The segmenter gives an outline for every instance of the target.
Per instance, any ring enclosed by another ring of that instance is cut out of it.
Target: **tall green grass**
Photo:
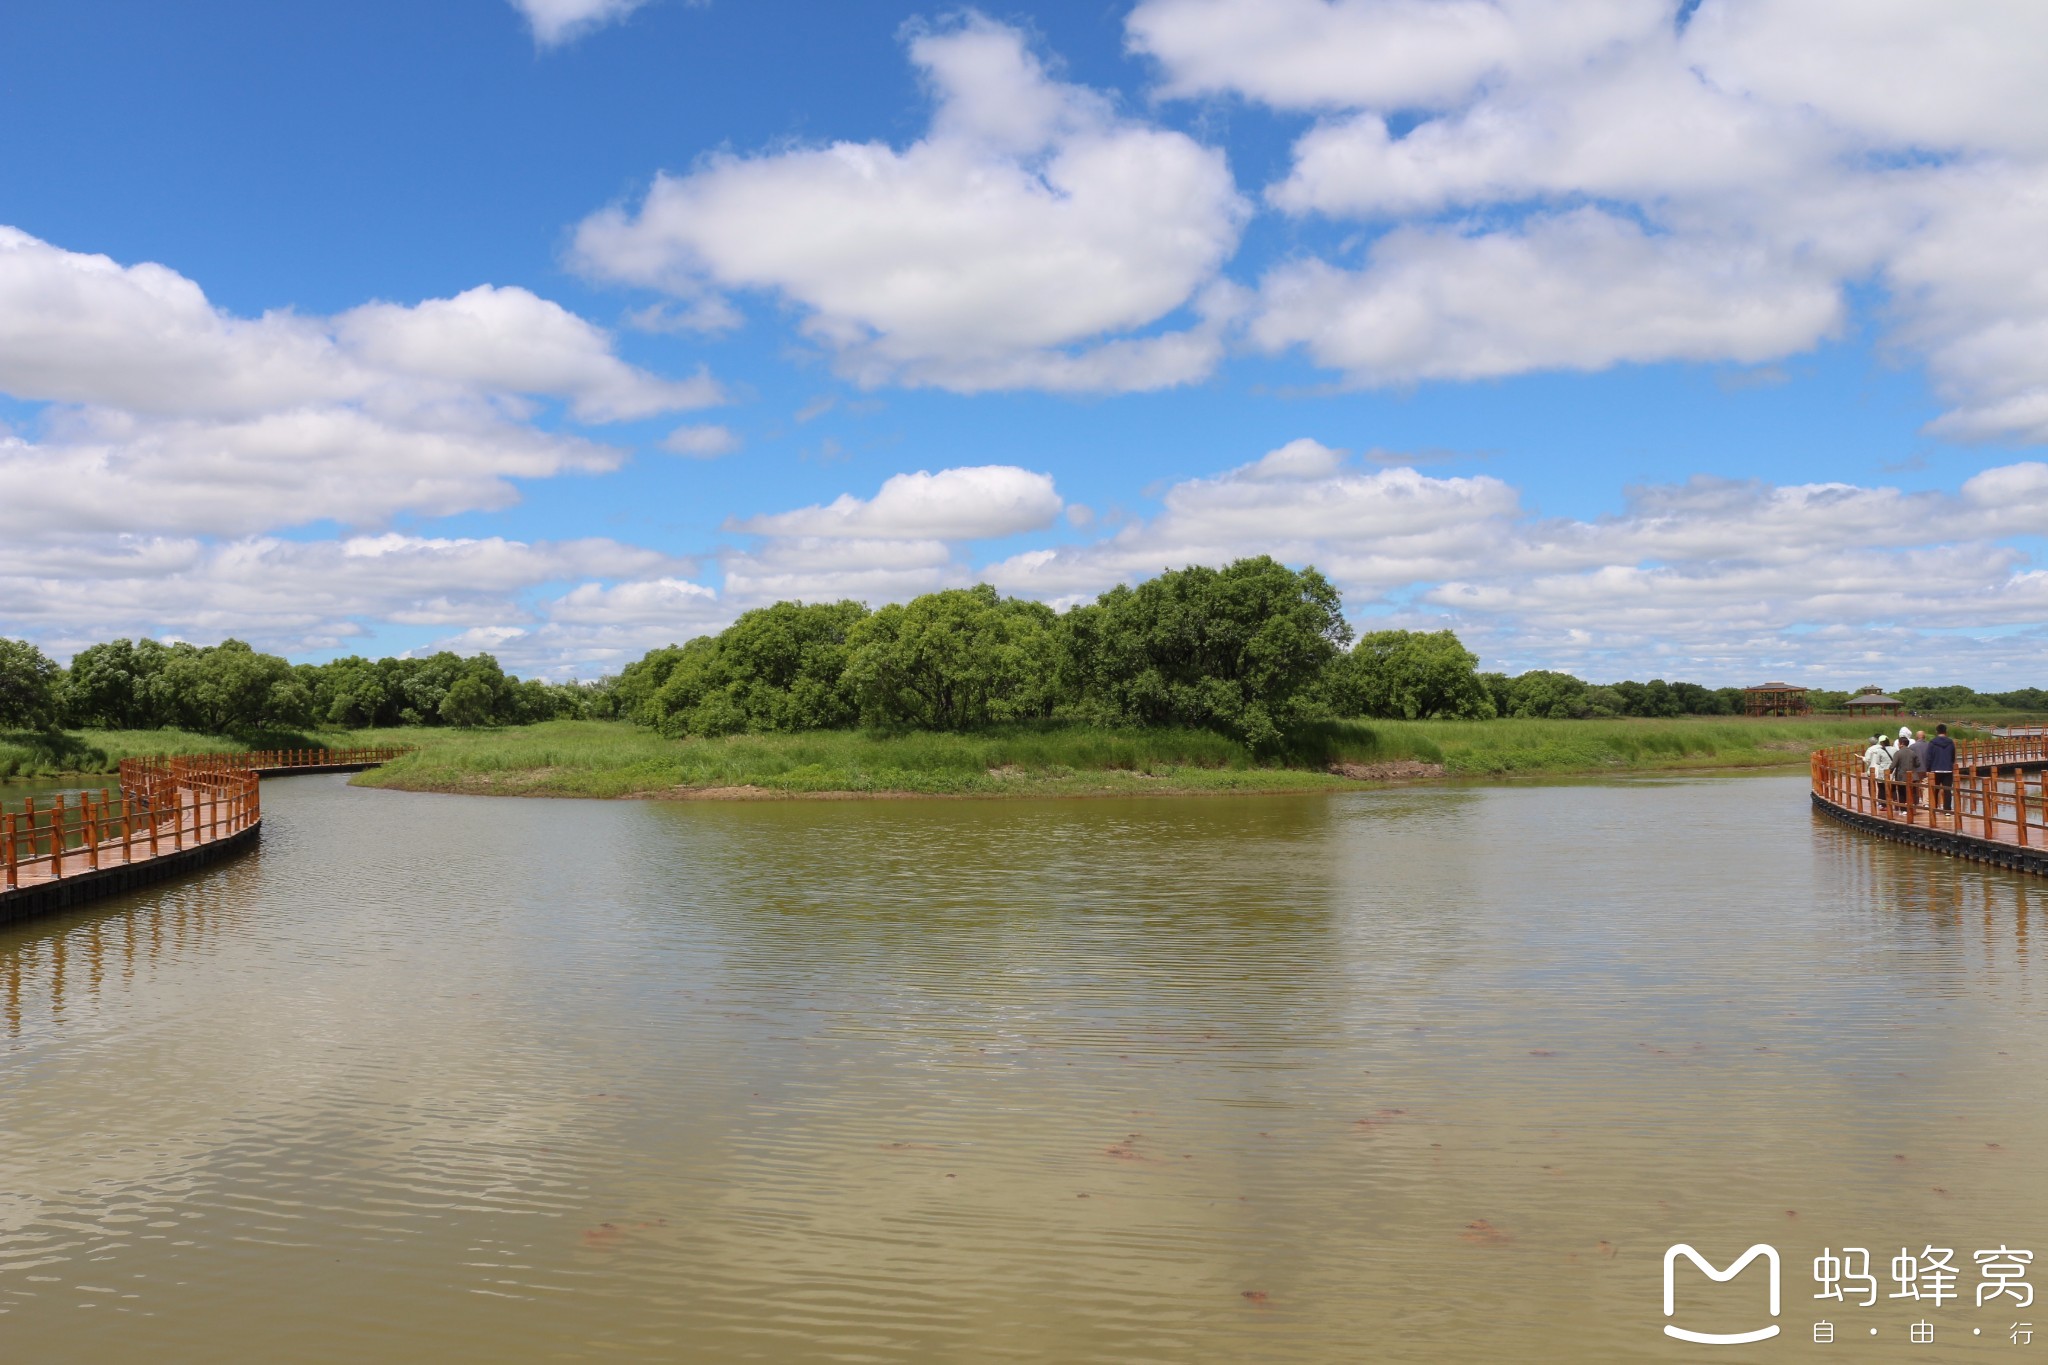
[[[0,778],[109,771],[124,757],[265,747],[414,746],[416,753],[356,779],[366,785],[488,793],[608,797],[667,793],[682,788],[752,787],[781,792],[974,794],[1194,790],[1310,790],[1351,785],[1328,771],[1333,765],[1414,762],[1440,765],[1453,777],[1554,776],[1682,769],[1804,766],[1810,748],[1867,736],[1868,719],[1672,719],[1323,722],[1302,727],[1279,751],[1256,755],[1218,733],[1180,729],[1109,730],[1067,725],[1014,726],[969,734],[846,731],[674,740],[619,722],[563,721],[499,729],[406,728],[227,738],[174,731],[88,731],[73,735],[0,734]]]
[[[1327,771],[1333,764],[1428,763],[1462,776],[1566,775],[1697,768],[1803,766],[1810,748],[1867,734],[1862,722],[1726,719],[1684,720],[1420,722],[1326,722],[1302,728],[1280,752],[1257,756],[1224,736],[1193,730],[1100,730],[1075,726],[1012,727],[970,734],[844,731],[672,741],[614,722],[559,722],[495,731],[391,731],[358,733],[354,743],[419,743],[418,753],[357,779],[369,785],[437,790],[592,796],[651,794],[682,788],[752,787],[791,793],[837,792],[959,794],[1117,790],[1316,789],[1349,785]]]
[[[1371,726],[1391,747],[1434,748],[1452,775],[1485,776],[1588,773],[1690,768],[1803,766],[1812,748],[1868,736],[1874,727],[1869,720],[1712,717],[1708,718],[1577,720],[1504,719],[1487,721],[1374,721]]]
[[[1328,786],[1337,782],[1319,769],[1259,761],[1241,745],[1211,732],[1188,730],[1103,731],[1082,727],[1014,727],[970,734],[839,731],[667,741],[642,730],[607,722],[553,722],[503,731],[435,732],[416,753],[358,779],[369,785],[449,790],[604,796],[656,793],[678,788],[756,787],[781,792],[898,792],[968,794],[1079,787],[1142,788],[1149,783],[1214,789]],[[1363,754],[1371,743],[1337,738],[1318,747]],[[406,732],[369,732],[357,737],[370,744],[403,739]]]

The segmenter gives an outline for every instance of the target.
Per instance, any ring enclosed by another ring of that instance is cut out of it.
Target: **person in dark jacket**
[[[1915,742],[1909,730],[1902,727],[1894,761],[1894,783],[1898,802],[1909,809],[1917,802],[1917,789],[1925,780],[1928,745],[1923,741]]]
[[[1953,795],[1956,749],[1945,724],[1937,724],[1935,736],[1927,742],[1925,758],[1927,769],[1933,773],[1935,783],[1940,795],[1941,809],[1947,811],[1953,809]]]

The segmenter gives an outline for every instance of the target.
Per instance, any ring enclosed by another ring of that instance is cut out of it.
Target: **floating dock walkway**
[[[2048,875],[2048,729],[2014,730],[1989,740],[1957,742],[1957,766],[1951,784],[1938,783],[1932,773],[1899,780],[1875,778],[1864,766],[1859,748],[1848,746],[1816,751],[1812,756],[1812,804],[1816,810],[1859,829],[1899,842],[2016,870]]]
[[[122,760],[118,792],[80,792],[69,805],[61,793],[42,808],[30,797],[19,811],[0,812],[0,925],[182,874],[252,847],[261,835],[260,779],[283,774],[355,771],[379,765],[408,751],[404,749],[310,749]]]

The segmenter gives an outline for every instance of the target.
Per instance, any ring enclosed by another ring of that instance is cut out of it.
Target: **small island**
[[[410,752],[354,779],[367,786],[491,795],[695,799],[875,796],[1026,796],[1330,791],[1392,781],[1802,767],[1813,749],[1866,733],[1850,695],[1772,684],[1765,690],[1655,680],[1598,685],[1558,671],[1487,672],[1451,631],[1352,630],[1337,591],[1322,574],[1260,557],[1168,572],[1063,612],[983,586],[930,593],[901,604],[783,602],[744,613],[726,630],[654,650],[598,682],[551,682],[510,677],[489,654],[292,664],[233,640],[214,647],[122,640],[85,648],[63,669],[23,642],[1,642],[0,778],[110,771],[124,758],[255,749],[386,747]],[[1995,714],[2029,707],[2034,693],[1985,698],[1955,689],[1919,689],[1931,701]]]

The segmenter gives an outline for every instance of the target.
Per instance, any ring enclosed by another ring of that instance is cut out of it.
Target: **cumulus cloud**
[[[1378,239],[1365,269],[1351,272],[1317,260],[1283,266],[1266,277],[1263,308],[1251,325],[1251,336],[1271,348],[1302,346],[1317,362],[1374,383],[1494,377],[1541,369],[1599,370],[1620,362],[1735,360],[1756,363],[1808,348],[1841,327],[1844,308],[1836,281],[1757,246],[1704,237],[1655,234],[1596,209],[1585,208],[1498,231],[1404,228]]]
[[[649,0],[511,0],[512,5],[527,19],[537,45],[546,48],[562,45],[594,29],[620,20],[646,4]]]
[[[837,538],[796,537],[770,540],[752,551],[732,551],[720,557],[726,594],[732,602],[755,606],[782,600],[855,600],[877,605],[972,582],[968,570],[941,541],[908,539],[864,540]]]
[[[946,541],[994,538],[1044,528],[1059,517],[1063,504],[1049,475],[1012,466],[994,465],[899,474],[889,478],[871,500],[842,495],[830,504],[731,521],[728,529],[759,535],[821,539],[843,538]]]
[[[1248,213],[1220,153],[1183,135],[1124,118],[1097,92],[1056,80],[1013,29],[971,14],[943,28],[917,31],[909,55],[931,89],[934,107],[929,132],[907,147],[845,142],[744,156],[715,155],[687,174],[658,176],[637,209],[611,208],[589,218],[577,232],[574,256],[589,273],[698,298],[708,289],[766,290],[802,310],[804,332],[835,355],[842,371],[863,383],[899,382],[969,391],[1004,388],[1104,391],[1158,388],[1200,379],[1217,361],[1233,295],[1211,289]],[[1146,331],[1193,304],[1196,316],[1178,331]]]
[[[715,620],[720,618],[719,595],[715,590],[684,578],[666,577],[614,584],[586,583],[547,604],[547,614],[552,622],[574,625],[638,626],[657,625],[672,629],[689,623]]]
[[[1891,343],[1924,360],[1949,409],[1934,431],[1968,439],[2048,440],[2048,285],[2035,244],[2048,226],[2048,106],[2034,96],[2048,12],[2023,0],[1968,5],[1930,26],[1924,7],[1898,0],[1709,0],[1684,14],[1671,0],[1605,0],[1565,6],[1531,0],[1142,0],[1127,20],[1131,47],[1156,59],[1167,95],[1232,94],[1315,116],[1266,200],[1286,213],[1366,223],[1359,261],[1302,259],[1277,266],[1263,279],[1250,331],[1267,348],[1299,348],[1358,383],[1380,384],[1677,359],[1755,361],[1802,351],[1840,330],[1846,287],[1875,279],[1891,292]]]
[[[1668,5],[1651,0],[1581,0],[1562,6],[1533,0],[1159,0],[1143,0],[1127,19],[1131,48],[1160,61],[1167,93],[1175,95],[1234,93],[1281,108],[1437,108],[1463,97],[1483,82],[1530,71],[1565,71],[1609,45],[1641,37],[1671,16]]]
[[[0,226],[0,393],[45,405],[36,438],[0,436],[0,529],[61,527],[238,535],[322,519],[369,525],[403,511],[435,515],[506,505],[517,497],[510,480],[612,469],[624,452],[532,422],[534,399],[559,399],[582,422],[614,421],[700,407],[723,397],[708,375],[667,380],[622,361],[604,331],[524,289],[485,287],[411,306],[375,302],[326,319],[279,312],[243,319],[216,309],[196,283],[159,264],[122,265],[106,257],[71,252]]]
[[[119,635],[149,635],[211,640],[234,634],[266,648],[295,652],[340,647],[378,623],[433,626],[509,627],[533,616],[524,595],[543,584],[598,575],[635,579],[680,568],[670,556],[604,539],[528,543],[496,537],[452,538],[389,534],[295,542],[261,535],[216,543],[191,537],[107,536],[42,544],[28,539],[0,541],[0,627],[32,635],[60,653]]]
[[[1084,599],[1112,585],[1190,564],[1219,564],[1245,555],[1270,554],[1293,563],[1313,562],[1337,572],[1350,589],[1374,592],[1432,576],[1448,576],[1470,557],[1487,554],[1489,543],[1519,512],[1519,496],[1508,484],[1488,476],[1429,478],[1410,468],[1359,469],[1332,447],[1307,439],[1291,442],[1244,466],[1217,476],[1184,480],[1165,491],[1159,516],[1127,524],[1103,540],[1089,544],[1025,551],[989,567],[988,579],[1004,588],[1063,603]]]
[[[578,419],[600,422],[627,420],[717,404],[724,395],[705,372],[683,381],[664,380],[621,361],[604,331],[553,303],[523,289],[479,286],[450,299],[428,300],[413,306],[376,303],[354,309],[334,320],[337,338],[366,362],[390,373],[432,378],[494,391],[567,395]]]
[[[1171,486],[1158,514],[1091,543],[1029,550],[991,565],[981,575],[1004,588],[1066,605],[1169,568],[1262,553],[1320,568],[1346,592],[1349,607],[1361,621],[1458,629],[1496,668],[1565,667],[1596,678],[1663,675],[1734,684],[1794,664],[1841,684],[1874,651],[1890,679],[2033,678],[2048,578],[2020,546],[2048,531],[2048,464],[2025,462],[1988,469],[1951,494],[1836,483],[1788,485],[1706,479],[1630,490],[1616,515],[1590,519],[1532,517],[1513,486],[1491,477],[1429,476],[1410,468],[1365,469],[1321,442],[1297,439],[1236,470]],[[1886,642],[1871,652],[1865,631]]]

